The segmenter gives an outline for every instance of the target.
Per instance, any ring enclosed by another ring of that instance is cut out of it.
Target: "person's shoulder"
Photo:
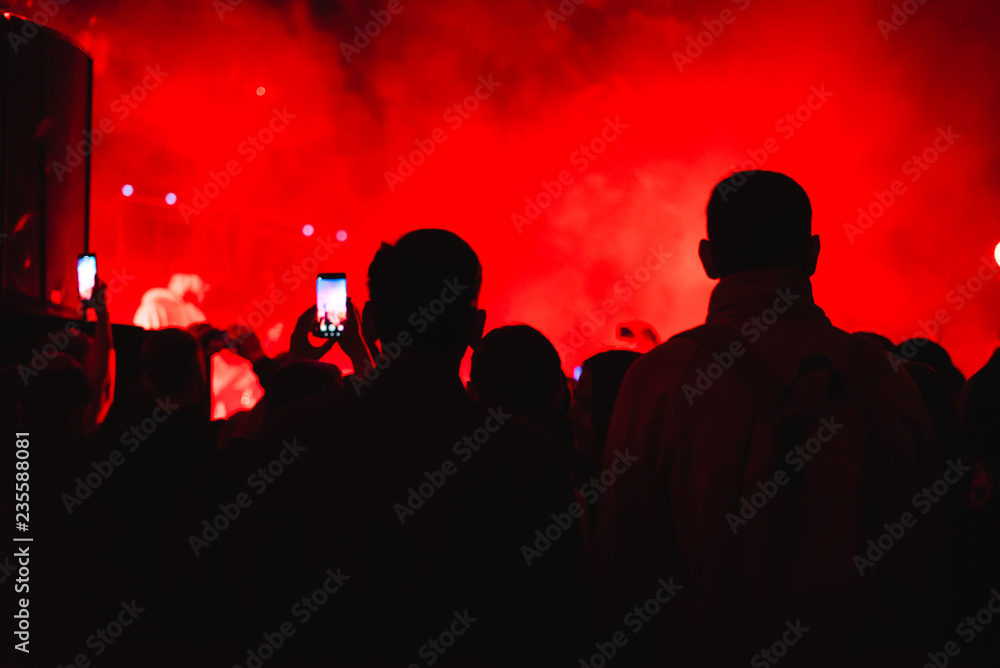
[[[869,405],[878,405],[881,412],[886,416],[890,412],[900,411],[919,421],[926,421],[926,406],[918,387],[918,382],[911,374],[911,365],[905,360],[886,350],[880,343],[861,334],[840,331],[847,341],[847,358],[846,367],[848,384],[857,387],[868,399]]]
[[[905,368],[904,364],[900,359],[894,366],[892,353],[885,349],[879,342],[859,333],[851,333],[835,327],[831,327],[837,338],[847,350],[846,354],[856,367],[864,370],[868,373],[893,373]]]
[[[682,372],[687,362],[700,346],[696,339],[686,336],[698,328],[691,328],[676,335],[647,352],[637,359],[630,367],[627,375],[635,378],[644,377],[650,377],[662,378],[665,370],[670,369],[677,369],[678,373]]]

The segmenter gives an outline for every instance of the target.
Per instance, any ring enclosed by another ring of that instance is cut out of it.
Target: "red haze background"
[[[837,326],[881,332],[898,342],[944,319],[937,337],[967,375],[986,362],[1000,329],[998,281],[972,282],[1000,239],[997,217],[998,5],[987,0],[962,3],[872,0],[819,3],[773,0],[572,3],[403,0],[388,14],[386,2],[179,1],[142,3],[99,0],[42,3],[5,3],[16,14],[45,16],[50,25],[79,41],[94,57],[94,126],[107,117],[115,128],[94,145],[91,244],[105,277],[115,269],[134,277],[112,305],[114,320],[129,323],[143,292],[178,271],[199,273],[213,286],[203,309],[219,328],[250,317],[271,353],[285,347],[294,317],[314,302],[312,272],[345,271],[354,301],[364,301],[366,267],[379,243],[421,226],[450,228],[468,240],[482,258],[488,328],[521,321],[537,327],[559,346],[567,372],[589,355],[615,344],[614,323],[639,318],[653,323],[663,338],[703,321],[712,284],[700,268],[695,248],[705,232],[704,207],[713,183],[741,164],[786,172],[810,194],[823,249],[814,283],[817,299]],[[403,182],[385,176],[421,145],[435,148]],[[621,131],[592,161],[578,150],[600,136],[609,118]],[[924,170],[911,161],[951,128],[951,144]],[[285,125],[258,151],[247,140],[270,124],[277,108]],[[309,257],[340,229],[348,238],[317,268]],[[878,194],[896,200],[865,230],[857,227],[859,206],[879,214]],[[351,44],[375,11],[384,22],[362,49]],[[642,283],[651,247],[672,255]],[[469,100],[465,118],[453,109],[475,94],[481,78],[495,83]],[[536,213],[525,199],[546,202],[543,181],[558,195]],[[513,216],[539,215],[519,230]],[[616,310],[601,326],[600,310]],[[234,163],[240,173],[221,176]]]

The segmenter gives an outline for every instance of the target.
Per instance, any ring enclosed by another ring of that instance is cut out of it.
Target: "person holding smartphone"
[[[336,336],[324,337],[323,343],[315,346],[309,339],[309,335],[315,333],[317,322],[322,322],[320,312],[316,306],[311,306],[300,315],[292,332],[286,360],[268,357],[264,351],[257,336],[253,333],[241,334],[236,326],[231,327],[224,336],[233,351],[247,359],[252,363],[262,385],[266,385],[266,381],[270,374],[285,362],[304,361],[318,361],[338,342],[352,363],[355,373],[361,374],[365,369],[373,366],[372,356],[360,330],[360,315],[351,300],[347,297],[344,316],[341,323],[342,328]]]

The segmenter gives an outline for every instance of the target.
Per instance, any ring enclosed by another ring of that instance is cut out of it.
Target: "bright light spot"
[[[573,377],[575,381],[579,381],[579,379],[582,373],[582,366],[575,366],[574,369],[573,373]]]
[[[266,331],[266,342],[273,344],[277,344],[281,337],[284,327],[283,323],[277,322]]]
[[[314,228],[311,224],[307,224],[302,227],[302,234],[307,237],[312,236],[314,232]]]
[[[998,243],[995,249],[995,258],[998,264],[1000,264],[1000,243]]]
[[[165,195],[165,202],[169,205],[174,205],[177,201],[177,197],[175,193],[170,192]]]
[[[4,11],[3,16],[6,19],[10,19],[11,15],[11,13],[9,12],[5,12]]]
[[[265,88],[263,87],[258,87],[256,90],[256,94],[259,96],[263,96],[265,93]]]
[[[343,242],[347,240],[348,235],[345,230],[338,230],[335,235],[336,240],[339,242]]]
[[[134,191],[133,185],[126,184],[122,186],[121,191],[123,195],[127,197],[132,195]]]

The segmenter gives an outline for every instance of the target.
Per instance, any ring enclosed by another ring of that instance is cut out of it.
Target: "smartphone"
[[[346,273],[322,273],[317,276],[316,307],[316,320],[314,330],[314,334],[319,337],[330,338],[339,338],[344,330],[344,325],[347,315],[347,306]]]
[[[97,270],[95,254],[85,254],[78,255],[77,266],[78,288],[81,302],[86,306],[92,300],[96,277]]]

